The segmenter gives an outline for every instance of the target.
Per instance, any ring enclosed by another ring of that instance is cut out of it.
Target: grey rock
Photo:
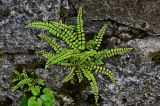
[[[96,0],[98,1],[92,0],[85,0],[80,2],[79,0],[71,0],[71,1],[77,9],[81,4],[84,6],[85,12],[85,16],[87,19],[94,20],[104,20],[108,19],[113,20],[119,23],[134,27],[139,28],[145,30],[151,34],[156,35],[160,35],[160,1],[158,0],[136,0],[129,0],[131,1],[123,0]]]
[[[136,0],[138,1],[104,1],[106,0],[98,1],[88,0],[84,1],[74,0],[0,0],[0,58],[3,57],[0,61],[0,105],[11,106],[19,106],[21,98],[24,95],[22,91],[18,91],[14,93],[10,92],[12,85],[12,73],[15,69],[20,70],[26,69],[30,72],[34,71],[38,77],[44,78],[46,85],[55,91],[57,99],[56,105],[59,106],[65,105],[80,106],[94,106],[93,97],[93,93],[87,83],[71,85],[66,88],[67,92],[68,93],[60,92],[60,89],[64,89],[65,87],[61,82],[64,77],[68,74],[69,70],[57,66],[53,66],[46,70],[44,68],[46,60],[41,56],[35,53],[40,50],[52,51],[51,47],[45,42],[40,40],[37,36],[40,32],[45,33],[50,36],[50,34],[44,31],[33,29],[28,30],[24,28],[26,24],[35,21],[44,21],[53,20],[57,21],[61,20],[68,24],[75,24],[77,11],[81,3],[84,4],[85,14],[85,31],[87,36],[87,40],[93,38],[104,24],[106,20],[109,21],[109,25],[102,43],[101,49],[116,47],[132,47],[136,50],[125,55],[108,58],[105,65],[107,67],[115,73],[118,82],[115,85],[111,84],[109,79],[104,76],[99,74],[95,74],[99,85],[100,101],[100,105],[105,106],[141,105],[157,105],[160,101],[160,66],[153,63],[150,58],[149,54],[160,50],[160,37],[148,37],[149,34],[157,35],[160,33],[159,29],[159,1],[157,0],[153,2],[148,0],[147,2]],[[83,88],[81,92],[70,93],[78,88],[78,89]],[[62,41],[56,39],[63,47],[67,47]]]
[[[149,56],[150,51],[151,52],[155,52],[158,50],[160,50],[159,43],[160,38],[158,37],[155,38],[151,37],[147,37],[149,38],[133,40],[122,46],[126,45],[131,46],[136,49],[131,53],[121,56],[118,58],[109,60],[109,62],[113,65],[107,65],[105,66],[112,70],[116,74],[117,80],[117,81],[115,85],[111,84],[106,84],[106,82],[103,77],[98,77],[101,79],[100,82],[102,86],[100,88],[101,96],[104,100],[105,101],[111,101],[119,106],[132,105],[147,105],[145,106],[155,105],[159,103],[159,95],[158,91],[160,90],[159,86],[160,82],[159,78],[160,74],[159,75],[160,70],[160,66],[159,65],[155,66],[151,60]]]
[[[58,4],[57,0],[53,0],[42,2],[44,1],[39,0],[33,1],[35,0],[1,0],[0,3],[0,54],[0,58],[4,57],[0,63],[0,105],[5,106],[16,106],[20,105],[20,101],[22,97],[22,92],[18,93],[14,93],[10,92],[13,85],[11,80],[12,78],[12,72],[17,69],[18,70],[28,69],[32,71],[35,69],[44,67],[45,62],[44,59],[42,59],[44,62],[41,62],[41,57],[40,57],[34,53],[40,49],[44,49],[47,50],[48,48],[48,44],[38,39],[37,34],[41,32],[37,30],[31,30],[25,29],[25,25],[26,25],[31,22],[38,20],[44,21],[51,20],[59,20],[59,14],[60,4]],[[38,64],[36,63],[39,62]]]

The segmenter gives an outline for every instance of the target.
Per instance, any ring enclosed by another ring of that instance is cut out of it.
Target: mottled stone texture
[[[87,40],[93,38],[104,24],[105,22],[109,22],[109,26],[102,42],[101,49],[119,47],[133,47],[134,51],[122,56],[117,56],[107,59],[105,66],[114,72],[117,79],[115,86],[104,76],[99,74],[95,74],[99,88],[100,99],[98,103],[102,106],[158,106],[160,103],[160,65],[155,63],[149,54],[160,52],[160,36],[150,36],[153,35],[160,35],[160,0],[0,0],[0,106],[20,106],[20,101],[24,92],[20,91],[20,90],[13,94],[10,90],[13,85],[11,80],[12,78],[12,73],[15,69],[21,71],[25,69],[29,72],[35,72],[37,76],[44,78],[46,85],[55,91],[57,101],[56,106],[94,106],[93,94],[89,86],[89,84],[84,81],[83,83],[70,84],[63,85],[61,82],[64,77],[69,71],[57,66],[50,67],[48,72],[44,67],[46,60],[35,52],[42,50],[52,51],[51,47],[45,42],[39,39],[37,35],[41,33],[45,33],[50,36],[52,35],[45,31],[33,29],[25,29],[25,25],[34,21],[45,21],[52,20],[57,21],[61,20],[68,24],[76,24],[76,19],[77,11],[80,5],[82,4],[84,8],[84,19],[86,36]],[[57,40],[63,47],[67,47],[63,42],[57,39]]]
[[[151,33],[155,33],[159,35],[160,33],[160,0],[82,0],[81,4],[84,4],[86,17],[87,19],[96,20],[104,20],[108,18],[112,20],[116,21],[123,24],[139,28],[143,29],[150,32]],[[80,0],[71,0],[74,4],[75,5],[79,5],[80,3],[77,2]]]

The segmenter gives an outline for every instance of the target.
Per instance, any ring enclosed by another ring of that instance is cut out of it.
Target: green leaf
[[[76,71],[76,74],[78,78],[80,84],[81,80],[82,82],[83,76],[81,70],[80,69]]]
[[[74,29],[69,26],[69,27],[66,25],[60,23],[54,22],[33,22],[29,24],[25,27],[28,28],[38,28],[48,31],[57,37],[62,39],[64,41],[71,47],[73,46],[73,48],[75,47],[75,45],[74,47],[72,43],[76,38],[76,32],[75,34]],[[69,43],[68,41],[69,39]]]
[[[113,49],[109,49],[111,50],[107,49],[103,50],[98,52],[96,56],[95,54],[95,58],[99,59],[103,60],[102,59],[110,57],[117,55],[121,55],[126,53],[134,49],[132,48],[115,48]]]
[[[98,85],[94,76],[90,71],[88,67],[86,65],[83,70],[82,68],[82,73],[83,71],[84,75],[88,80],[89,82],[90,80],[90,84],[94,94],[95,98],[95,102],[97,103],[99,97],[98,94]],[[88,69],[87,70],[87,68],[88,68]]]
[[[87,49],[91,49],[98,50],[102,41],[103,37],[108,26],[108,24],[104,24],[104,25],[100,30],[97,36],[94,37],[94,38],[87,42],[86,47]]]
[[[37,79],[37,84],[40,85],[44,85],[44,80],[42,79]]]
[[[62,51],[62,47],[61,49],[60,45],[58,45],[58,43],[53,39],[45,35],[41,34],[40,33],[39,37],[49,43],[52,48],[57,52],[55,53],[58,53]]]
[[[78,43],[78,48],[75,49],[84,50],[85,48],[85,43],[86,43],[85,39],[85,35],[83,25],[83,14],[82,5],[79,9],[77,19],[77,24],[76,28],[77,28],[78,39],[76,41],[77,45]]]
[[[21,80],[17,85],[12,88],[12,92],[16,91],[17,89],[23,87],[23,86],[28,84],[32,82],[33,80],[30,78],[26,78],[28,79]]]
[[[20,81],[24,79],[27,79],[28,77],[28,76],[25,70],[23,70],[23,73],[19,73],[19,72],[15,70],[14,72],[13,70],[13,72],[15,76],[15,78],[11,81],[13,82]]]
[[[33,96],[29,98],[28,102],[28,106],[42,106],[42,100],[39,98],[35,99],[37,98]]]
[[[28,106],[28,98],[22,98],[21,102],[21,106]]]
[[[67,76],[63,79],[62,83],[67,82],[72,79],[73,79],[73,78],[75,74],[74,73],[74,69],[76,68],[73,67]]]
[[[55,102],[55,98],[53,94],[53,90],[52,92],[49,88],[44,88],[43,91],[43,95],[40,96],[41,99],[44,105],[45,106],[52,106]]]
[[[36,96],[40,94],[40,86],[33,86],[32,88],[31,86],[31,91],[34,96]]]
[[[77,50],[71,49],[68,49],[64,50],[58,54],[54,56],[49,57],[51,56],[47,57],[48,61],[47,60],[45,68],[49,68],[47,67],[52,64],[56,64],[65,59],[67,59],[78,54],[80,52]]]
[[[115,79],[116,79],[113,72],[108,69],[107,68],[95,65],[92,66],[96,73],[97,72],[103,74],[110,78],[115,85]]]
[[[44,94],[53,94],[53,91],[48,88],[44,88],[43,91]]]

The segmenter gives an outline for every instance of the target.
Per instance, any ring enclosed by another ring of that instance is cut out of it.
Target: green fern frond
[[[67,25],[62,23],[62,21],[58,22],[52,21],[49,22],[51,23],[62,28],[63,30],[67,30],[65,29],[72,31],[76,30],[75,29],[75,26],[73,25]]]
[[[48,57],[47,56],[48,62],[47,60],[45,68],[48,68],[49,65],[56,64],[61,61],[69,58],[78,54],[79,54],[79,51],[74,49],[67,49],[60,52],[60,53],[54,56]]]
[[[50,52],[40,51],[38,53],[43,55],[41,56],[44,56],[47,60],[45,67],[46,68],[48,68],[49,64],[50,65],[58,63],[56,64],[63,64],[64,66],[65,62],[63,63],[64,62],[61,63],[61,61],[70,57],[74,55],[73,54],[79,53],[77,52],[79,51],[72,49],[74,50],[66,49],[68,50],[64,50],[59,53],[60,54],[55,55]]]
[[[53,57],[55,58],[52,58],[52,64],[58,63],[59,62],[65,59],[67,59],[80,53],[78,52],[80,51],[73,49],[67,49],[65,50],[64,50],[58,54]]]
[[[75,73],[76,74],[80,83],[83,79],[84,76],[88,81],[89,81],[94,94],[96,103],[97,103],[99,97],[98,96],[98,85],[94,76],[92,72],[94,71],[103,74],[107,76],[111,79],[114,84],[115,82],[115,77],[113,72],[112,72],[108,69],[101,66],[104,64],[103,59],[109,57],[126,53],[132,50],[132,48],[117,48],[109,50],[109,49],[98,51],[99,48],[101,44],[103,37],[108,26],[108,24],[105,24],[100,30],[97,36],[96,36],[91,40],[89,40],[86,44],[85,36],[85,32],[83,26],[83,14],[82,7],[79,8],[77,19],[77,24],[76,26],[72,25],[66,25],[61,22],[52,22],[54,21],[46,22],[35,22],[31,23],[26,27],[33,28],[38,28],[43,29],[48,31],[65,42],[66,42],[67,45],[68,43],[69,49],[62,50],[62,48],[53,40],[51,38],[44,35],[40,35],[41,38],[49,43],[56,52],[56,54],[52,54],[51,52],[46,52],[42,51],[38,52],[47,59],[47,61],[45,67],[46,68],[51,65],[54,64],[60,65],[66,67],[71,68],[70,73],[66,76],[62,82],[67,82],[74,78]]]
[[[100,30],[97,36],[96,36],[86,44],[88,50],[89,49],[93,49],[98,50],[102,41],[103,37],[108,26],[108,24],[104,24],[104,25]]]
[[[103,65],[105,63],[100,59],[96,59],[94,62],[94,64],[99,65]]]
[[[38,28],[49,31],[51,33],[57,37],[60,38],[65,42],[72,48],[77,48],[77,43],[73,43],[77,38],[76,33],[73,31],[75,30],[67,29],[66,26],[59,24],[56,22],[33,22],[29,24],[25,27],[28,28]]]
[[[52,62],[50,62],[52,58],[53,60],[55,56],[56,55],[50,52],[46,52],[41,50],[41,51],[36,52],[40,54],[47,59],[47,61],[45,67],[45,68],[49,68],[47,67],[52,64],[49,64]]]
[[[83,17],[82,5],[79,9],[78,15],[77,18],[77,32],[78,36],[77,40],[78,38],[77,42],[79,45],[79,50],[84,50],[85,48],[85,35],[83,27],[83,19],[82,15]]]
[[[95,98],[95,102],[97,103],[99,97],[98,94],[98,85],[95,78],[91,72],[87,69],[82,69],[82,71],[84,75],[90,82],[91,87],[93,91]]]
[[[49,43],[52,48],[57,52],[55,53],[58,53],[62,51],[62,49],[58,43],[53,39],[45,35],[41,34],[37,36],[39,36],[39,37]]]
[[[29,78],[28,77],[27,73],[24,69],[23,72],[20,74],[23,79]],[[17,72],[18,72],[18,71],[17,70]]]
[[[12,92],[16,91],[18,88],[22,88],[25,84],[28,84],[32,82],[33,80],[30,78],[26,78],[28,79],[24,79],[20,81],[17,85],[12,88]]]
[[[79,82],[79,83],[83,80],[83,76],[81,70],[80,69],[76,71],[76,74],[78,78]]]
[[[73,79],[74,75],[75,75],[74,72],[75,67],[73,67],[67,76],[66,76],[62,82],[63,83],[67,82],[72,79]]]
[[[68,62],[68,60],[63,60],[59,62],[56,64],[62,66],[66,67],[70,67],[74,65],[73,63]]]
[[[91,57],[95,55],[96,53],[97,55],[97,51],[93,50],[89,50],[91,51],[86,51],[78,55],[77,54],[77,58],[79,55],[80,60],[79,63],[84,63],[84,61],[87,61],[85,60],[90,61],[91,59]]]
[[[98,94],[99,94],[98,90],[98,86],[95,78],[94,79],[94,75],[92,78],[92,82],[90,82],[91,87],[94,93],[94,94],[96,105],[99,98]]]
[[[93,67],[93,71],[94,69],[96,73],[97,72],[103,74],[107,76],[111,79],[114,84],[115,82],[115,77],[113,72],[109,70],[104,67],[94,65]]]
[[[51,57],[56,57],[54,56],[56,55],[50,52],[42,51],[43,50],[36,52],[42,55],[42,56],[48,59],[53,58]]]
[[[132,48],[113,48],[115,49],[107,50],[109,49],[103,50],[98,52],[97,55],[94,56],[98,59],[102,59],[110,57],[117,55],[121,55],[126,53],[134,49]]]
[[[14,72],[15,76],[15,78],[11,81],[14,82],[19,81],[25,79],[29,78],[28,77],[28,76],[25,70],[23,70],[23,73],[19,73],[19,72],[15,70]]]

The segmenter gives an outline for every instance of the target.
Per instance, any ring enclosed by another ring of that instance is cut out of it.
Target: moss
[[[150,55],[152,59],[152,61],[154,61],[158,66],[160,63],[160,51],[156,51],[158,52],[151,53],[151,55]]]

